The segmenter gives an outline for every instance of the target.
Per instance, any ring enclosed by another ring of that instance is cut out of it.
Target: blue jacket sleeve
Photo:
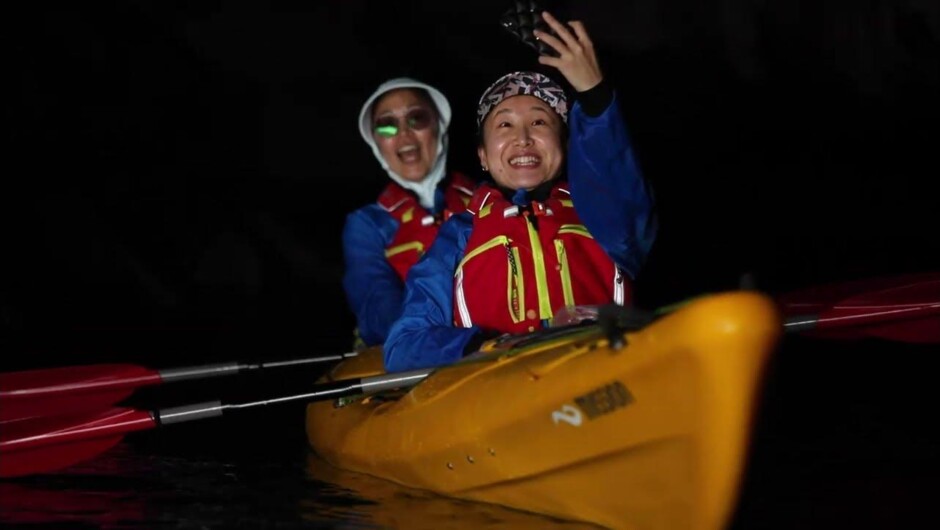
[[[369,205],[353,212],[347,216],[342,235],[345,268],[343,282],[348,304],[355,316],[360,337],[368,345],[382,344],[393,321],[400,316],[403,297],[403,283],[385,257],[385,249],[397,231],[397,221],[377,205]]]
[[[423,257],[410,269],[406,283],[403,315],[392,327],[384,346],[384,358],[386,371],[392,372],[437,366],[451,363],[461,358],[465,346],[479,330],[475,327],[467,328],[455,327],[453,323],[453,284],[454,272],[463,255],[472,225],[470,215],[466,212],[452,217],[443,224],[434,242]]]
[[[616,94],[607,109],[597,117],[591,117],[584,113],[580,103],[576,103],[569,118],[570,134],[568,160],[568,178],[574,207],[590,233],[612,258],[631,278],[635,278],[646,259],[658,232],[658,222],[652,193],[640,171],[620,111]]]

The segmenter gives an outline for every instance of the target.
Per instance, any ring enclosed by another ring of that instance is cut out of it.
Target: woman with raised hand
[[[652,195],[637,165],[614,92],[604,80],[592,43],[582,23],[574,21],[567,28],[546,12],[542,16],[558,37],[538,31],[535,35],[557,51],[559,57],[539,56],[539,62],[556,68],[576,91],[576,103],[569,109],[569,100],[562,87],[546,76],[536,72],[514,72],[504,75],[484,91],[477,108],[479,162],[493,180],[478,187],[466,211],[447,220],[427,255],[413,267],[407,281],[403,316],[394,324],[383,347],[386,370],[397,371],[448,364],[477,349],[484,339],[503,333],[527,333],[545,326],[559,309],[576,305],[629,304],[632,284],[655,239],[657,225]]]

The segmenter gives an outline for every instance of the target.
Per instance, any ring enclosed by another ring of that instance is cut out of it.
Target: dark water
[[[940,476],[940,438],[935,427],[938,383],[937,373],[932,368],[940,351],[940,345],[913,345],[875,339],[856,341],[810,339],[793,335],[785,339],[771,367],[753,439],[751,461],[733,529],[882,529],[913,528],[936,518],[935,502]]]
[[[97,458],[57,473],[0,482],[0,522],[5,527],[50,528],[318,528],[341,529],[394,528],[590,528],[586,526],[484,504],[453,500],[333,468],[308,451],[303,430],[303,404],[290,404],[128,435],[123,443]],[[842,343],[789,338],[779,351],[767,381],[744,488],[731,526],[733,530],[757,529],[906,528],[925,518],[931,520],[940,476],[940,443],[931,426],[936,417],[936,377],[930,368],[939,348],[873,341]],[[160,390],[141,394],[140,401],[159,401]],[[187,398],[219,391],[202,385]]]
[[[264,428],[246,432],[252,424],[242,424],[238,430],[215,425],[133,434],[123,443],[99,457],[59,473],[0,482],[0,523],[5,525],[41,528],[176,528],[187,529],[262,528],[290,529],[299,528],[359,529],[400,528],[552,528],[575,529],[592,527],[484,504],[448,499],[426,492],[401,487],[379,479],[334,468],[307,450],[305,445],[289,435],[271,438],[267,422],[261,421]]]

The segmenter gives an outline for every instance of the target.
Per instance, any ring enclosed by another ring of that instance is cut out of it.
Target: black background
[[[387,178],[358,134],[356,121],[362,100],[389,76],[410,75],[437,85],[449,96],[453,107],[451,166],[478,176],[472,130],[476,100],[490,82],[510,69],[539,68],[532,51],[513,41],[496,23],[509,2],[222,1],[193,2],[141,1],[13,4],[4,8],[3,29],[7,86],[2,199],[3,255],[0,315],[4,367],[15,368],[74,361],[129,360],[161,365],[250,357],[286,357],[348,350],[353,322],[341,289],[340,233],[345,213],[374,199]],[[938,269],[936,154],[938,142],[936,95],[940,86],[940,12],[935,1],[670,1],[639,0],[630,2],[548,2],[558,15],[586,22],[607,75],[617,90],[642,168],[658,194],[662,232],[638,286],[639,303],[651,307],[708,291],[734,288],[745,271],[755,274],[759,286],[773,293],[826,282]]]
[[[116,2],[7,2],[1,17],[5,72],[3,177],[0,181],[0,370],[105,361],[127,361],[162,367],[241,359],[277,359],[347,351],[354,325],[342,295],[340,233],[346,212],[372,201],[387,180],[356,130],[360,105],[377,84],[391,76],[410,75],[438,85],[453,105],[451,166],[478,176],[472,130],[476,101],[487,84],[511,69],[538,68],[534,54],[503,33],[497,22],[509,1],[229,1],[200,2],[129,0]],[[556,14],[585,21],[618,94],[643,170],[657,193],[663,230],[637,284],[639,305],[649,307],[737,285],[743,273],[754,273],[758,286],[774,294],[822,283],[940,269],[939,207],[936,192],[940,73],[940,4],[933,0],[810,1],[806,0],[552,1]],[[757,441],[734,528],[899,528],[934,517],[932,497],[938,470],[933,363],[936,348],[879,341],[821,341],[789,335],[776,358],[755,435]],[[242,422],[197,422],[165,436],[139,437],[139,443],[178,444],[191,452],[200,442],[213,453],[244,434]],[[232,387],[202,383],[134,393],[140,403],[186,404]],[[301,443],[298,410],[255,416],[255,433],[283,432],[290,420]],[[268,390],[251,378],[238,383],[245,393]],[[296,371],[297,383],[309,383],[310,375]]]

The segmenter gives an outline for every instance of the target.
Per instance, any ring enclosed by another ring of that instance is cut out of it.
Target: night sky
[[[342,293],[340,232],[346,212],[374,200],[387,178],[358,134],[356,121],[362,102],[378,83],[391,76],[410,75],[437,85],[449,96],[454,110],[449,165],[479,177],[472,131],[476,100],[489,83],[512,69],[540,69],[533,52],[512,40],[497,24],[510,1],[365,2],[361,0],[180,2],[130,1],[14,3],[2,18],[8,95],[4,100],[3,257],[0,308],[3,366],[13,368],[82,360],[139,360],[161,365],[347,350],[354,325]],[[637,287],[639,305],[652,307],[705,292],[735,288],[742,273],[753,273],[759,287],[776,294],[817,283],[940,269],[940,202],[933,190],[938,176],[940,61],[940,4],[932,0],[880,1],[671,1],[547,2],[562,17],[583,19],[599,51],[602,66],[617,91],[641,166],[658,197],[662,231]]]

